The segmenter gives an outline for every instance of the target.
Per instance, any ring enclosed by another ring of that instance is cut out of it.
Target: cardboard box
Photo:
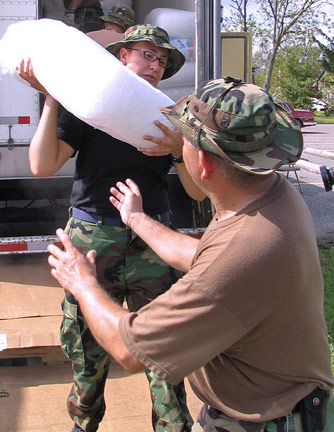
[[[66,405],[67,397],[72,385],[73,374],[71,365],[61,351],[59,343],[59,326],[62,318],[61,303],[63,296],[63,291],[51,277],[46,255],[4,258],[0,258],[0,333],[6,341],[6,347],[2,346],[0,353],[0,432],[34,432],[46,430],[50,432],[70,432],[74,423],[67,414]],[[99,432],[125,432],[152,431],[151,420],[151,402],[148,384],[145,374],[141,373],[132,375],[125,372],[116,362],[112,362],[106,384],[105,395],[107,407],[105,416],[99,428]],[[186,383],[189,409],[195,418],[202,404]],[[8,359],[27,359],[26,366],[4,366]]]
[[[16,367],[0,368],[0,391],[7,392],[8,396],[0,399],[0,432],[38,432],[42,431],[55,432],[70,432],[73,424],[66,410],[66,399],[71,387],[72,377],[71,363],[66,363],[61,366],[55,367],[39,364],[23,367]],[[105,389],[106,411],[105,416],[99,427],[99,432],[151,432],[151,403],[147,379],[144,373],[140,373],[132,375],[127,374],[114,362],[111,366]],[[202,404],[195,396],[186,382],[188,402],[189,408],[194,418]]]
[[[51,276],[46,254],[36,256],[17,256],[5,258],[1,257],[0,266],[0,359],[6,358],[27,357],[37,356],[37,357],[57,355],[61,352],[59,338],[59,329],[62,317],[61,302],[64,296],[63,290]],[[65,356],[60,355],[59,359],[66,360]],[[51,347],[51,352],[45,349]]]

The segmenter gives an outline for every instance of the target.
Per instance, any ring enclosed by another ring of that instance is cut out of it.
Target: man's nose
[[[151,68],[154,70],[160,70],[161,68],[160,64],[158,59],[154,60],[153,62],[149,62],[151,63]]]

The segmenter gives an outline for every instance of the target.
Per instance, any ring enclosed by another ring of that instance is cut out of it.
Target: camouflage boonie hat
[[[164,73],[161,79],[165,79],[170,77],[176,73],[183,65],[185,61],[185,58],[181,52],[175,47],[171,45],[168,33],[160,27],[147,24],[143,25],[136,25],[128,28],[124,35],[124,39],[110,44],[105,48],[117,57],[121,47],[134,42],[150,42],[159,47],[167,49],[169,54],[168,59],[168,63]]]
[[[109,12],[108,11],[108,15],[104,15],[100,17],[101,20],[117,24],[121,26],[122,27],[124,31],[134,24],[135,17],[135,13],[133,9],[132,8],[122,4],[118,4],[118,5],[113,6]]]
[[[275,103],[270,95],[263,89],[255,85],[246,83],[228,77],[204,82],[190,95],[182,98],[172,106],[160,109],[170,122],[175,125],[190,142],[196,147],[219,156],[228,161],[237,168],[255,174],[269,174],[284,164],[297,161],[302,152],[303,146],[302,134],[295,121],[285,110]]]

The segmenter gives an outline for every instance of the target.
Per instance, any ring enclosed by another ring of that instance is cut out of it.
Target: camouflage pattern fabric
[[[133,9],[132,8],[122,4],[117,4],[119,5],[114,5],[108,13],[108,15],[104,15],[100,17],[101,20],[113,23],[120,25],[123,29],[124,31],[134,24],[135,17],[135,13]]]
[[[106,226],[87,222],[71,217],[67,225],[66,230],[73,242],[83,253],[87,253],[90,249],[95,249],[97,253],[96,264],[98,281],[109,295],[121,305],[125,299],[130,311],[135,311],[167,290],[181,276],[160,259],[132,230],[121,227]],[[74,375],[73,385],[68,398],[68,412],[75,423],[87,432],[95,432],[105,413],[104,389],[110,362],[110,356],[97,344],[90,331],[74,297],[70,295],[64,299],[63,306],[64,316],[61,326],[60,336],[62,349],[71,361]],[[179,428],[180,419],[189,415],[186,405],[185,393],[183,381],[177,386],[173,386],[156,376],[150,388],[154,414],[152,418],[159,426],[154,425],[159,432],[168,431],[191,430]],[[186,419],[191,425],[192,419]],[[164,422],[168,423],[164,429]]]
[[[153,372],[147,369],[145,372],[148,379],[151,392],[151,397],[153,406],[152,417],[152,422],[155,426],[155,432],[190,432],[193,424],[193,420],[187,407],[185,387],[183,381],[177,385],[172,385],[164,380],[161,380],[159,376]]]
[[[93,31],[102,30],[103,26],[100,19],[101,13],[103,13],[102,9],[95,7],[85,7],[83,8],[78,8],[74,13],[74,22],[76,27],[80,30],[85,33]]]
[[[140,42],[151,42],[157,46],[168,50],[168,62],[161,80],[165,79],[170,77],[179,71],[185,62],[185,57],[178,49],[170,44],[170,39],[168,33],[162,28],[148,24],[143,25],[136,25],[128,28],[124,35],[124,39],[110,44],[106,46],[107,50],[116,56],[117,56],[121,48],[133,43]]]
[[[290,414],[285,417],[266,422],[259,423],[239,421],[225,416],[220,412],[204,404],[192,429],[192,432],[303,432],[301,425],[300,417],[300,413]]]
[[[237,168],[253,174],[269,174],[284,164],[297,161],[303,151],[303,140],[301,132],[294,118],[287,113],[282,107],[274,103],[273,99],[264,89],[252,84],[247,84],[229,77],[204,82],[189,96],[185,96],[172,106],[159,109],[182,133],[195,147],[218,156],[226,160]]]

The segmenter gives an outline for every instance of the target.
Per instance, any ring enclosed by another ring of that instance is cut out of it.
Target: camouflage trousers
[[[71,217],[67,225],[66,230],[75,245],[85,254],[91,249],[97,250],[96,266],[98,280],[110,297],[120,304],[126,301],[129,311],[135,311],[169,289],[180,275],[162,261],[157,256],[132,230],[122,227],[106,226],[99,223],[90,223]],[[105,411],[104,389],[110,363],[110,356],[97,344],[90,331],[74,297],[70,295],[65,298],[63,304],[64,317],[61,326],[60,338],[63,351],[71,361],[74,375],[72,388],[69,395],[67,405],[69,414],[75,423],[87,432],[96,431]],[[173,432],[190,431],[193,423],[186,404],[186,395],[183,381],[176,386],[169,384],[150,371],[146,371],[152,399],[152,419],[153,429],[159,432],[168,431]]]
[[[281,417],[277,419],[266,422],[257,423],[251,422],[239,421],[226,416],[222,413],[204,404],[192,429],[192,432],[304,432],[301,425],[300,412],[292,414],[292,413],[285,417]]]

